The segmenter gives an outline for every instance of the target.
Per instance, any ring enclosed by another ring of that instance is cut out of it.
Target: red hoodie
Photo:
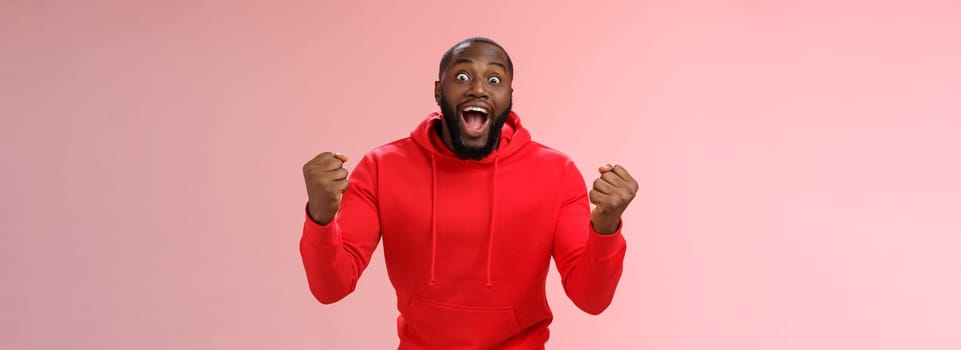
[[[338,214],[328,225],[319,225],[306,216],[300,248],[311,292],[323,304],[336,302],[353,291],[379,240],[383,238],[387,272],[397,294],[399,349],[542,349],[548,338],[552,314],[545,298],[545,279],[553,256],[568,297],[581,309],[594,315],[603,311],[611,301],[622,270],[626,244],[620,230],[608,236],[593,231],[585,182],[572,161],[564,154],[534,142],[513,111],[505,122],[498,150],[478,161],[458,159],[443,143],[433,128],[442,118],[440,113],[431,113],[408,137],[372,150],[354,168]]]

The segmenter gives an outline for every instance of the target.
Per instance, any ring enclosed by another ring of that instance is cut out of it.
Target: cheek
[[[442,88],[443,95],[446,100],[449,101],[453,98],[459,96],[460,96],[464,93],[463,89],[455,85],[453,85]]]
[[[512,99],[512,94],[509,89],[508,91],[498,92],[494,97],[494,101],[495,99],[498,109],[506,109],[508,105]]]
[[[450,98],[454,93],[450,88],[445,87],[441,87],[440,92],[439,98],[439,102],[445,103],[449,102]]]

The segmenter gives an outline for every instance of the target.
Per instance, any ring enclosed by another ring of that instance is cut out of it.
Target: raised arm
[[[636,193],[637,184],[623,167],[606,165],[598,169],[601,174],[594,184],[589,196],[583,178],[573,163],[569,162],[564,170],[563,200],[555,234],[553,254],[565,291],[570,299],[582,310],[597,315],[609,306],[622,273],[626,244],[621,231],[621,215]],[[589,201],[596,205],[594,211],[590,210]]]
[[[351,175],[343,166],[346,156],[325,151],[304,165],[304,176],[309,199],[306,210],[302,237],[300,243],[300,250],[310,290],[317,300],[325,304],[333,303],[343,298],[355,289],[357,281],[369,262],[372,254],[380,240],[380,229],[376,201],[376,167],[368,157],[363,158]]]

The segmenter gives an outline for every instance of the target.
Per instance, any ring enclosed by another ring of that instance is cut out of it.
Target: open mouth
[[[462,126],[465,136],[476,139],[484,136],[485,135],[490,123],[490,112],[486,107],[476,106],[466,106],[461,109],[460,116]]]

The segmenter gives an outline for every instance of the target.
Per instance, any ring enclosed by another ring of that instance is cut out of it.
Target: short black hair
[[[490,44],[498,48],[503,51],[507,59],[507,71],[513,78],[513,65],[510,57],[506,50],[498,43],[491,39],[483,37],[473,37],[461,41],[454,45],[445,52],[440,62],[439,66],[438,79],[448,67],[452,58],[454,50],[464,45],[472,43],[479,42]]]

